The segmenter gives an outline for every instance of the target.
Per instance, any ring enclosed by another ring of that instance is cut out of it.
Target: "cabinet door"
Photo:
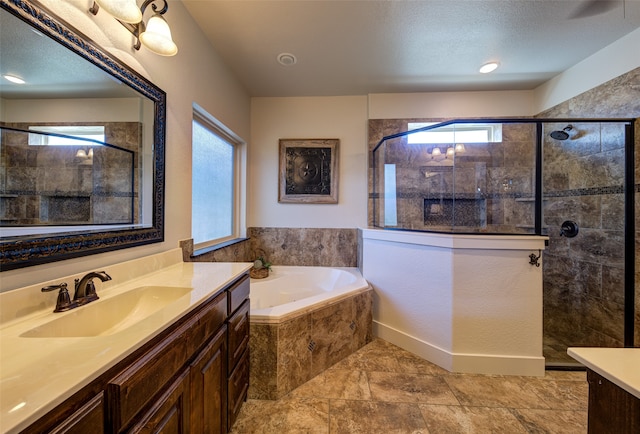
[[[88,402],[64,422],[52,430],[50,434],[100,434],[104,433],[104,398],[102,392]]]
[[[228,428],[231,429],[239,413],[243,403],[247,398],[247,394],[249,386],[249,356],[250,348],[247,348],[241,357],[234,371],[229,378],[228,391]]]
[[[226,334],[227,328],[225,324],[216,334],[191,364],[190,369],[191,391],[191,427],[192,433],[205,434],[219,434],[226,433],[227,417],[227,369],[226,365],[227,355]]]
[[[249,300],[246,300],[240,308],[233,315],[228,322],[229,326],[228,351],[229,354],[228,359],[228,371],[229,375],[233,371],[248,345],[249,337],[249,327],[250,323],[249,318],[249,313],[250,307]]]
[[[190,418],[189,379],[189,371],[185,370],[153,405],[150,409],[132,429],[127,432],[134,433],[149,434],[153,433],[164,434],[186,434],[192,432],[189,428]]]

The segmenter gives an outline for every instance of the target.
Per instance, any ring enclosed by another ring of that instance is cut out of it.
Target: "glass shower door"
[[[548,123],[543,124],[543,231],[549,238],[549,244],[544,254],[543,270],[544,312],[544,353],[548,365],[566,365],[576,363],[565,353],[568,346],[624,347],[625,242],[624,231],[625,220],[624,191],[625,167],[625,129],[622,123],[579,122],[574,124]]]

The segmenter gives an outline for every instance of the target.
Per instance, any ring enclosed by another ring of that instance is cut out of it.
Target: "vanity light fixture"
[[[141,10],[137,7],[136,0],[94,0],[94,9],[96,5],[104,9],[104,10],[115,18],[122,22],[133,24],[139,23],[143,18]],[[91,11],[95,15],[97,8],[95,12]]]
[[[490,62],[481,66],[479,70],[479,72],[484,74],[489,73],[493,71],[498,68],[499,64],[498,62]]]
[[[178,49],[171,36],[171,32],[168,24],[163,16],[168,11],[168,4],[166,0],[145,0],[140,8],[137,7],[135,0],[94,0],[93,6],[89,10],[93,15],[97,14],[98,10],[102,7],[113,16],[121,24],[134,35],[136,41],[133,47],[139,51],[141,44],[151,51],[157,54],[165,56],[172,56],[176,54]],[[145,11],[150,4],[154,13],[145,25],[143,17]],[[163,7],[158,7],[156,2],[162,3]],[[138,13],[134,15],[132,8],[136,9]]]
[[[435,147],[428,153],[431,155],[431,159],[437,161],[441,161],[445,159],[452,159],[456,154],[460,154],[465,152],[464,144],[460,143],[447,147],[444,153],[439,147]]]

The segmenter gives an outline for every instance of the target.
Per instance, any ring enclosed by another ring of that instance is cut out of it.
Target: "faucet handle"
[[[69,310],[77,307],[77,303],[75,301],[71,301],[69,293],[68,292],[67,285],[64,281],[63,283],[57,285],[53,285],[41,288],[41,292],[48,292],[56,290],[59,290],[56,305],[54,312],[61,312]]]
[[[85,297],[87,302],[93,301],[99,299],[98,295],[97,294],[94,282],[91,280],[89,280],[86,285],[86,293]]]

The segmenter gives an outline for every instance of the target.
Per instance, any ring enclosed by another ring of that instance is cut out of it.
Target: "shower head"
[[[573,129],[572,125],[568,125],[562,130],[557,130],[550,133],[550,136],[554,139],[564,141],[562,140],[567,140],[569,137],[569,132]]]

